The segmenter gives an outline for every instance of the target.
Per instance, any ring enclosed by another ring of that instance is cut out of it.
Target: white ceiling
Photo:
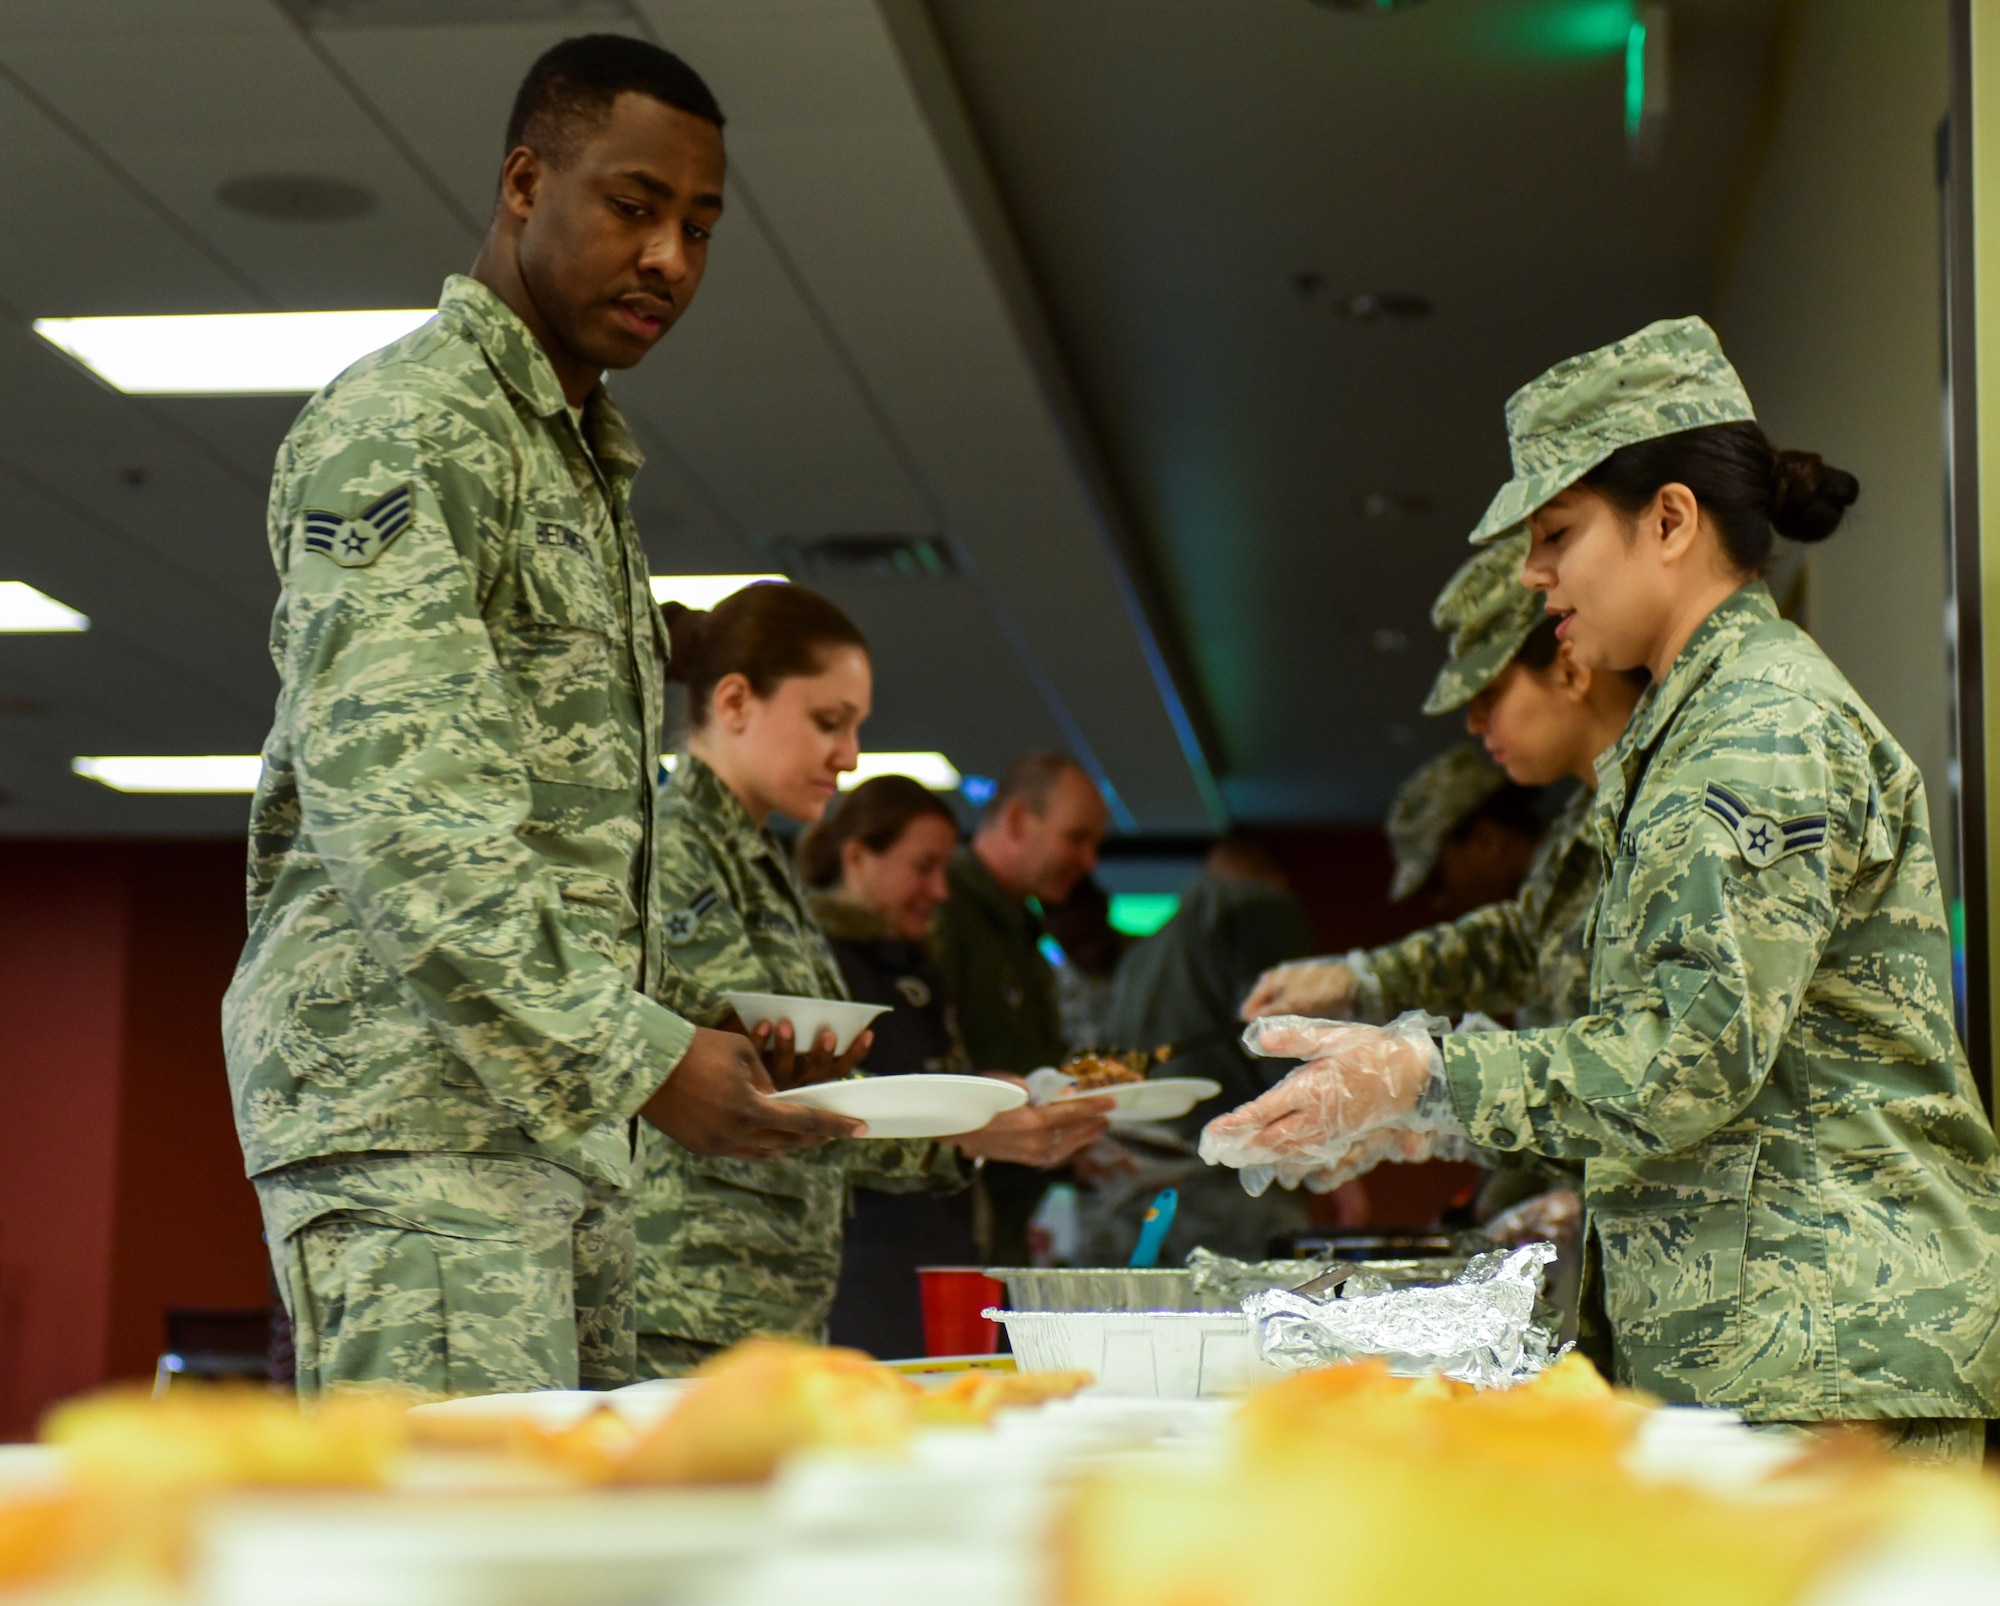
[[[505,111],[521,72],[543,47],[584,25],[643,31],[685,54],[710,80],[729,115],[730,206],[697,307],[649,363],[614,383],[650,457],[635,503],[658,571],[770,568],[775,540],[832,533],[891,532],[949,536],[969,573],[939,582],[866,581],[831,588],[876,641],[879,712],[865,735],[874,748],[942,747],[968,772],[992,772],[1028,746],[1069,746],[1099,769],[1131,829],[1197,831],[1221,818],[1214,789],[1154,632],[1094,455],[920,10],[896,0],[599,0],[293,0],[5,0],[0,18],[0,394],[0,578],[24,579],[92,616],[88,635],[0,639],[0,834],[236,834],[245,801],[119,796],[68,773],[80,753],[253,751],[275,692],[263,638],[274,588],[261,525],[269,462],[297,403],[279,400],[146,400],[110,393],[31,336],[33,316],[429,304],[443,275],[469,262],[488,208]],[[214,198],[226,179],[269,172],[325,174],[368,186],[379,205],[351,222],[286,225],[239,216]]]

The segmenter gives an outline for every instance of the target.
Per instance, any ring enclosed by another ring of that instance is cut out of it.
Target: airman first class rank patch
[[[684,946],[693,939],[707,915],[720,902],[717,893],[711,888],[704,888],[685,905],[668,916],[664,923],[664,933],[667,943],[672,946]]]
[[[380,497],[351,517],[325,510],[309,509],[303,514],[303,544],[306,550],[327,556],[344,567],[362,567],[373,563],[396,537],[413,521],[413,499],[410,485],[406,483]]]
[[[1710,782],[1706,787],[1702,806],[1732,832],[1748,864],[1760,870],[1791,854],[1816,849],[1824,845],[1828,819],[1824,813],[1802,816],[1782,823],[1749,809],[1748,805],[1720,785]]]

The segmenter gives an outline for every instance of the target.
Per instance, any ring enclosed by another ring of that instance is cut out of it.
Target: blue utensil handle
[[[1137,1243],[1127,1265],[1132,1268],[1149,1268],[1157,1266],[1163,1243],[1172,1225],[1178,1204],[1177,1190],[1168,1187],[1154,1197],[1142,1221]]]

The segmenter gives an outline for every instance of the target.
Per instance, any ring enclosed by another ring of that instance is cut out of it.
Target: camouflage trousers
[[[300,1164],[254,1178],[279,1284],[293,1324],[300,1394],[308,1396],[343,1386],[387,1383],[434,1396],[555,1388],[612,1387],[631,1381],[634,1367],[634,1227],[631,1195],[533,1158],[501,1155],[393,1154]]]
[[[640,1333],[637,1338],[636,1371],[640,1379],[674,1378],[687,1376],[709,1358],[720,1353],[725,1346],[658,1333]]]
[[[1987,1424],[1984,1419],[1915,1418],[1828,1422],[1755,1422],[1746,1424],[1757,1431],[1792,1437],[1812,1437],[1832,1431],[1862,1431],[1896,1458],[1926,1465],[1980,1470],[1983,1462]]]

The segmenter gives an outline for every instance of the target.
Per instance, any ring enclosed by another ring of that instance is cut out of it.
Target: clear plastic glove
[[[1415,1158],[1419,1138],[1465,1140],[1444,1085],[1442,1059],[1431,1037],[1448,1023],[1421,1012],[1408,1012],[1383,1029],[1286,1016],[1261,1019],[1245,1029],[1243,1044],[1251,1054],[1307,1061],[1268,1092],[1208,1124],[1200,1140],[1200,1155],[1207,1163],[1272,1169],[1263,1185],[1273,1177],[1290,1186],[1325,1173],[1327,1192],[1358,1172],[1349,1167],[1350,1153],[1361,1139],[1392,1128],[1395,1135],[1375,1141],[1351,1158],[1367,1167],[1393,1157]],[[1263,1191],[1246,1175],[1246,1187]]]
[[[1240,1006],[1240,1018],[1247,1022],[1270,1016],[1296,1016],[1348,1019],[1355,1013],[1358,988],[1355,970],[1347,959],[1319,958],[1282,964],[1264,971]]]
[[[1481,1229],[1488,1237],[1503,1245],[1515,1246],[1539,1241],[1572,1242],[1577,1235],[1582,1219],[1582,1202],[1575,1190],[1559,1188],[1526,1199],[1493,1217]]]

